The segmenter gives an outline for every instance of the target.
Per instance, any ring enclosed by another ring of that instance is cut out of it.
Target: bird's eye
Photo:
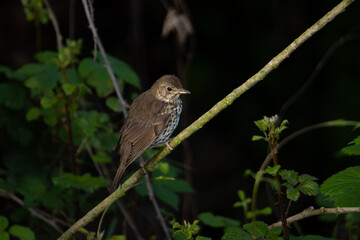
[[[171,87],[167,87],[167,91],[172,91],[172,88]]]

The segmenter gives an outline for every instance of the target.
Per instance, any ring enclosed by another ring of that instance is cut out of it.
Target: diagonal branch
[[[203,127],[208,122],[226,108],[232,104],[231,103],[256,84],[262,80],[283,61],[303,43],[313,35],[324,27],[328,23],[345,10],[345,9],[356,0],[343,0],[335,7],[317,22],[296,39],[286,48],[268,63],[257,73],[239,87],[235,89],[223,99],[216,104],[207,112],[179,134],[170,142],[170,146],[174,148],[180,144],[184,140]],[[80,228],[84,226],[98,216],[105,208],[113,203],[135,185],[137,181],[141,179],[144,175],[143,169],[139,169],[114,192],[106,198],[73,225],[62,235],[57,239],[68,239]],[[151,171],[164,157],[170,153],[169,148],[165,147],[144,165],[147,171]]]
[[[306,209],[302,212],[287,218],[287,221],[289,224],[312,216],[322,215],[329,214],[335,214],[354,213],[360,213],[360,207],[344,207],[330,208],[326,208],[322,207],[318,209],[315,209],[312,207],[308,209]],[[273,224],[268,227],[269,230],[275,227],[281,226],[281,222],[280,221],[278,222]]]

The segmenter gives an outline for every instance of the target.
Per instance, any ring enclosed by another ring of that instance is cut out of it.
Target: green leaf
[[[272,209],[270,207],[266,207],[262,209],[256,209],[255,212],[255,216],[262,215],[270,215],[272,211]],[[247,212],[246,217],[249,219],[251,219],[253,215],[253,213],[254,212],[251,211]]]
[[[20,239],[21,240],[35,240],[35,235],[33,231],[30,228],[18,225],[14,225],[10,227],[9,231],[10,235],[11,235]]]
[[[279,170],[281,166],[279,165],[277,165],[272,167],[268,166],[265,170],[265,172],[273,176],[275,176]]]
[[[29,176],[24,179],[20,182],[20,186],[16,190],[24,196],[24,204],[26,207],[30,207],[35,206],[40,202],[42,198],[46,193],[46,185],[45,181],[37,177],[31,177]]]
[[[240,226],[240,222],[236,220],[228,218],[221,216],[216,216],[214,215],[210,212],[205,212],[200,214],[199,213],[198,217],[202,222],[203,224],[216,228],[224,227],[228,227],[233,226],[231,227],[236,227]]]
[[[106,99],[106,106],[108,107],[115,112],[121,112],[122,110],[122,106],[120,102],[119,102],[117,98],[113,97],[110,97]]]
[[[268,225],[261,221],[256,221],[253,227],[253,223],[250,223],[243,225],[243,228],[248,232],[253,235],[257,237],[264,237],[268,231]]]
[[[346,169],[335,174],[326,180],[324,182],[320,187],[321,193],[328,197],[335,202],[335,206],[340,207],[356,207],[360,205],[360,166],[356,166],[354,167],[350,167]]]
[[[16,71],[17,74],[22,74],[27,76],[31,76],[43,72],[47,71],[49,69],[48,66],[47,66],[40,64],[27,64],[23,66]]]
[[[58,100],[58,98],[53,97],[49,97],[45,96],[40,99],[40,103],[43,108],[49,108],[56,104]]]
[[[202,236],[196,236],[195,240],[211,240],[211,238]]]
[[[9,240],[10,238],[8,232],[0,232],[0,239],[3,240]]]
[[[256,141],[265,139],[265,137],[257,135],[253,135],[252,137],[252,141]]]
[[[283,180],[287,181],[289,184],[294,185],[298,184],[298,173],[296,171],[292,170],[287,170],[283,169],[279,171],[279,175],[281,176]]]
[[[342,148],[341,151],[343,153],[349,156],[359,156],[360,154],[360,144],[355,144],[353,145],[347,146]]]
[[[110,236],[112,237],[107,240],[126,240],[126,237],[123,235],[112,235],[114,236]]]
[[[63,89],[66,95],[70,95],[75,91],[76,87],[77,86],[72,84],[66,83],[62,85],[62,89]]]
[[[133,69],[126,63],[116,58],[109,55],[107,55],[108,58],[114,72],[118,78],[119,81],[121,82],[125,82],[140,89],[140,83],[139,78]]]
[[[9,82],[0,83],[0,104],[4,104],[7,107],[11,109],[18,110],[24,107],[25,103],[28,101],[27,98],[25,89],[18,83],[14,81],[7,81]]]
[[[96,92],[99,97],[105,97],[110,94],[113,90],[114,88],[107,71],[104,67],[93,72],[87,79],[87,83],[91,86],[95,88]]]
[[[46,93],[47,95],[51,95],[52,94],[52,90],[56,87],[57,82],[56,81],[58,72],[59,71],[55,68],[48,71],[37,74],[32,76],[24,82],[25,86],[33,90],[34,91],[40,91]]]
[[[225,233],[222,237],[221,240],[252,240],[251,234],[250,234],[246,232],[242,229],[238,227],[228,227],[224,229]]]
[[[175,192],[166,187],[161,186],[158,184],[154,184],[153,186],[154,192],[157,198],[158,198],[163,202],[174,208],[176,210],[178,210],[179,200],[179,199],[178,195],[174,193]]]
[[[301,183],[305,181],[315,181],[319,179],[317,178],[307,174],[303,174],[298,177],[298,181]]]
[[[299,188],[294,188],[291,184],[290,186],[289,184],[285,186],[287,187],[286,194],[287,198],[293,201],[297,201],[300,196],[300,193]]]
[[[102,67],[99,63],[92,61],[94,60],[90,58],[86,58],[79,62],[79,64],[78,71],[81,77],[84,78],[88,77],[89,75],[95,71],[96,71],[102,68]]]
[[[56,66],[54,61],[58,56],[57,52],[49,51],[45,51],[36,54],[35,57],[39,62],[45,65],[54,66]]]
[[[32,121],[38,119],[41,114],[41,112],[39,108],[33,107],[34,108],[30,108],[27,113],[26,116],[27,121]]]
[[[0,216],[0,232],[4,231],[8,226],[8,219],[4,216]]]
[[[254,121],[254,124],[258,127],[260,131],[264,131],[263,132],[267,130],[267,126],[264,122],[263,120],[256,120],[258,121]]]
[[[98,189],[99,188],[104,187],[107,185],[107,181],[104,179],[100,177],[93,177],[88,173],[85,174],[81,176],[75,176],[74,174],[70,173],[65,173],[58,177],[54,177],[52,180],[55,186],[58,186],[62,188],[71,188],[69,187],[80,189],[85,191],[91,193]]]
[[[91,156],[92,160],[98,163],[107,163],[111,162],[111,158],[104,152],[102,151],[98,151],[95,155]]]
[[[279,236],[282,232],[282,227],[275,227],[271,229],[270,229],[268,233],[266,235],[267,239],[273,239]]]
[[[184,180],[180,179],[177,179],[173,180],[165,180],[157,181],[156,184],[162,186],[163,186],[172,190],[176,192],[194,192],[193,188]]]
[[[55,126],[58,120],[58,118],[54,109],[52,108],[45,108],[47,109],[42,109],[42,113],[44,120],[45,123],[50,126]]]
[[[170,170],[170,167],[168,162],[160,162],[155,168],[159,169],[163,174],[168,174]]]
[[[318,183],[315,182],[311,180],[304,180],[300,185],[300,191],[306,195],[310,196],[314,196],[319,194],[320,193],[320,189]]]

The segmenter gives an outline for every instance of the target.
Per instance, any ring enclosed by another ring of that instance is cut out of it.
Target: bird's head
[[[155,82],[152,86],[150,90],[155,96],[158,99],[165,102],[171,102],[175,101],[179,98],[181,94],[190,94],[190,92],[182,88],[182,85],[180,81],[176,76],[170,75],[164,75]]]

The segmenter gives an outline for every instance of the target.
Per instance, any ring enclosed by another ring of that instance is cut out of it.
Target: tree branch
[[[122,106],[122,111],[125,117],[128,115],[126,109],[127,104],[123,98],[118,85],[117,80],[113,72],[109,62],[105,51],[99,36],[98,36],[96,28],[92,20],[92,18],[90,12],[89,7],[86,0],[82,0],[82,2],[87,19],[94,38],[102,56],[103,57],[106,68],[113,83],[116,95],[117,95],[119,101]]]
[[[298,47],[313,35],[324,27],[328,23],[345,10],[345,9],[356,0],[343,0],[335,7],[317,22],[291,43],[291,44],[275,57],[258,72],[239,87],[235,89],[223,99],[213,106],[212,108],[179,134],[170,142],[170,146],[174,148],[180,144],[184,140],[203,127],[208,122],[226,108],[232,104],[231,103],[256,84],[262,80],[274,69],[278,67],[280,63],[290,56]],[[108,206],[115,202],[119,198],[123,196],[134,184],[144,176],[142,169],[139,169],[115,191],[80,219],[73,225],[62,235],[57,239],[69,239],[79,228],[84,226],[95,218]],[[169,147],[164,147],[162,150],[146,163],[144,167],[147,171],[151,171],[160,161],[163,158],[170,153]],[[83,4],[87,0],[82,0]]]
[[[49,2],[47,1],[49,0],[41,0],[43,1],[45,5],[48,10],[49,15],[49,19],[51,20],[56,35],[57,49],[60,49],[62,46],[62,37],[57,20]]]
[[[322,207],[318,209],[315,209],[312,207],[308,209],[306,209],[302,212],[287,218],[287,221],[289,224],[312,216],[322,215],[329,214],[335,214],[354,213],[360,213],[360,207],[344,207],[330,208],[326,208]],[[281,221],[278,222],[273,224],[268,227],[269,230],[275,227],[281,226]]]

